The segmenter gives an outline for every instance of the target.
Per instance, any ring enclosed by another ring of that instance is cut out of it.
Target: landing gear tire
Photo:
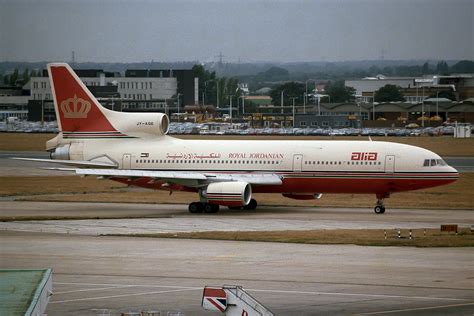
[[[378,206],[375,206],[374,210],[376,214],[381,214],[385,213],[385,207],[381,205],[376,205]]]
[[[251,199],[249,203],[243,207],[246,210],[254,210],[256,209],[258,205],[257,206],[257,201],[255,199]]]
[[[204,212],[207,213],[217,213],[219,210],[219,205],[215,204],[204,203]]]
[[[202,203],[198,202],[191,202],[188,207],[188,211],[191,213],[199,213],[203,212],[203,207]]]

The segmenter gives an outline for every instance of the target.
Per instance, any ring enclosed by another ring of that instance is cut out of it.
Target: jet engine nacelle
[[[308,200],[319,199],[323,196],[322,195],[321,193],[309,194],[302,194],[288,193],[284,193],[283,196],[291,199],[300,200]]]
[[[241,181],[236,181],[234,182],[218,182],[209,184],[205,192],[203,192],[203,197],[211,204],[216,204],[226,206],[232,206],[239,207],[247,205],[250,202],[252,193],[251,186],[249,183]]]
[[[130,136],[141,137],[160,136],[168,133],[169,125],[169,119],[167,115],[162,113],[129,113],[108,111],[107,116],[115,128],[122,133]]]
[[[83,154],[83,143],[69,143],[71,144],[67,144],[59,146],[50,151],[50,158],[56,160],[82,160],[84,159]]]

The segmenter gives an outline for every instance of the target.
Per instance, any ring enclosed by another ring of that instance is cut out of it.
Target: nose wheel
[[[377,202],[376,207],[375,205],[374,212],[377,214],[381,214],[385,213],[385,207],[383,201],[383,199],[378,199]]]

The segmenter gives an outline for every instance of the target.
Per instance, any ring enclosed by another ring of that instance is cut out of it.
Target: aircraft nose
[[[449,166],[449,172],[452,173],[453,173],[453,175],[457,178],[459,178],[459,174],[458,170],[451,166]]]

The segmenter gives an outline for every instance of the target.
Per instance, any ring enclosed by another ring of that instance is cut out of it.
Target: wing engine
[[[235,181],[231,182],[218,182],[210,183],[207,187],[202,193],[202,196],[211,204],[216,204],[225,206],[238,207],[247,205],[250,202],[252,193],[251,186],[249,183],[241,181]]]

